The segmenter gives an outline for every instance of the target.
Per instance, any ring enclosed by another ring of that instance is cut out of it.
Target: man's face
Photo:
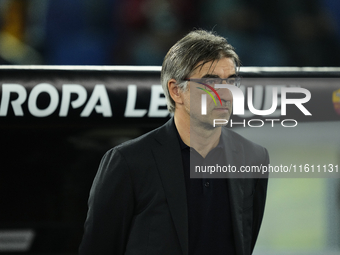
[[[217,92],[219,94],[222,104],[220,102],[215,93],[211,91],[211,94],[215,97],[216,104],[210,95],[207,94],[202,88],[208,89],[198,82],[192,81],[188,82],[188,89],[185,93],[185,97],[184,104],[186,112],[190,115],[191,125],[197,125],[209,129],[213,129],[213,119],[225,119],[229,120],[232,110],[232,100],[233,100],[231,92],[227,89],[218,89]],[[197,65],[199,66],[189,78],[191,79],[212,78],[228,78],[235,75],[235,67],[231,58],[223,58],[222,59],[209,62],[200,67],[200,63]],[[201,112],[202,94],[206,94],[207,108],[206,115],[202,115]]]

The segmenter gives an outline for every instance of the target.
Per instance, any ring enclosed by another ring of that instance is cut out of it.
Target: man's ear
[[[174,102],[178,104],[182,104],[183,102],[181,95],[181,93],[179,87],[177,85],[177,81],[174,79],[170,79],[168,82],[168,87],[169,93],[171,97],[174,101]]]

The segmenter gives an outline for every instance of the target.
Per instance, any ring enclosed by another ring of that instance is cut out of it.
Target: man
[[[226,254],[248,255],[252,253],[257,237],[263,216],[267,185],[267,179],[242,178],[214,179],[190,178],[190,164],[191,158],[197,160],[191,162],[214,163],[214,159],[233,166],[270,164],[266,149],[247,140],[226,128],[212,126],[213,118],[229,119],[232,109],[232,95],[228,89],[218,89],[220,104],[216,106],[214,97],[206,98],[206,115],[201,115],[201,95],[217,82],[237,85],[237,70],[239,63],[238,56],[224,38],[199,29],[190,33],[175,44],[169,51],[164,60],[161,75],[162,84],[168,103],[168,109],[175,114],[165,125],[138,138],[113,148],[104,155],[90,192],[88,216],[85,225],[85,231],[80,248],[80,254],[103,254],[172,255]]]

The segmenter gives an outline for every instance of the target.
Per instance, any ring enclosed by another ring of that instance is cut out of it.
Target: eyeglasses
[[[208,86],[215,87],[216,84],[222,84],[224,83],[228,85],[233,85],[237,87],[241,87],[240,86],[241,77],[237,76],[236,77],[224,78],[226,79],[215,77],[217,78],[210,78],[192,79],[182,79],[185,81],[191,81],[204,85],[207,90],[211,90],[209,88]],[[221,88],[215,88],[216,92],[217,91]],[[205,85],[209,85],[207,86],[205,86]]]

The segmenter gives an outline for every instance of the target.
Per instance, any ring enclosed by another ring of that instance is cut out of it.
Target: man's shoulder
[[[176,131],[173,124],[170,119],[168,122],[161,126],[153,130],[138,137],[125,142],[112,148],[106,152],[103,158],[106,160],[112,161],[112,159],[118,163],[124,162],[130,169],[147,169],[152,166],[159,155],[159,153],[163,153],[168,154],[172,152],[178,148],[180,151],[179,142],[176,143]]]
[[[226,137],[227,141],[233,145],[233,149],[237,150],[238,148],[242,148],[243,151],[252,151],[265,152],[266,154],[267,150],[264,147],[242,136],[229,128],[223,128],[223,130],[222,134]]]
[[[227,152],[233,152],[232,156],[233,155],[239,159],[239,163],[244,166],[251,166],[268,165],[270,161],[268,152],[266,148],[254,142],[247,139],[234,131],[233,131],[228,128],[223,128],[222,135],[223,133],[225,143],[227,143]]]
[[[126,153],[145,152],[154,146],[161,137],[165,136],[169,133],[172,132],[171,127],[171,123],[168,123],[172,120],[169,120],[169,122],[140,136],[122,143],[111,149],[112,150],[117,150],[121,152]]]

